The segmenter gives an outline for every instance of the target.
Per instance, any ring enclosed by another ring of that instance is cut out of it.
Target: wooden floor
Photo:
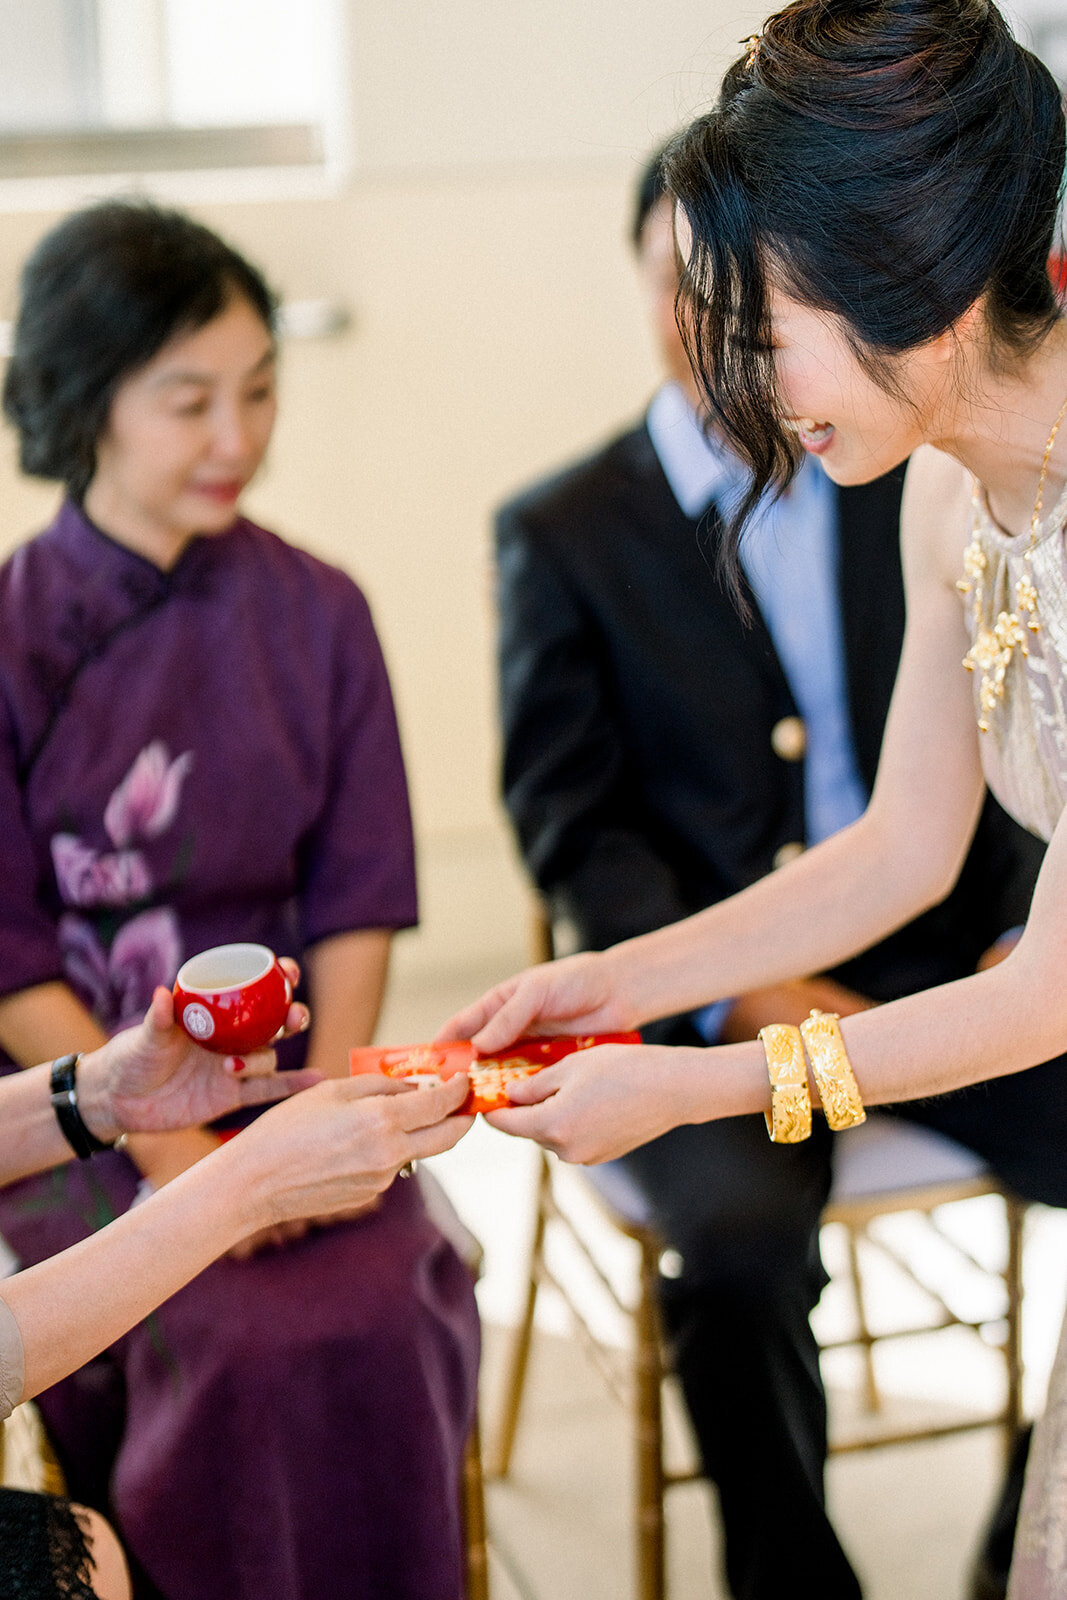
[[[492,1600],[624,1600],[632,1593],[627,1509],[629,1456],[622,1417],[605,1398],[574,1343],[541,1333],[536,1342],[526,1418],[510,1482],[489,1489]],[[829,1493],[836,1525],[864,1584],[865,1600],[963,1600],[965,1575],[999,1479],[998,1441],[984,1433],[836,1459],[829,1468]],[[702,1484],[673,1489],[668,1502],[669,1594],[672,1600],[718,1600],[727,1593],[720,1576],[720,1547],[712,1497]],[[492,1391],[500,1335],[488,1329],[485,1390]]]

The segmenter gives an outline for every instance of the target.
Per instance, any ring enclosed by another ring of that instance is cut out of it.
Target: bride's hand
[[[434,1042],[470,1038],[482,1052],[499,1051],[525,1035],[627,1031],[637,1022],[616,982],[611,952],[579,954],[534,967],[502,982],[448,1020],[439,1031]]]
[[[486,1121],[506,1133],[531,1138],[570,1162],[593,1165],[623,1155],[683,1122],[698,1120],[698,1097],[702,1087],[706,1092],[711,1052],[697,1048],[636,1045],[606,1045],[575,1052],[554,1065],[509,1086],[511,1108],[486,1114]]]

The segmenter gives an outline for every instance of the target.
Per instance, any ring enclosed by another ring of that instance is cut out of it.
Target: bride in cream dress
[[[1015,38],[990,0],[799,0],[771,18],[727,73],[717,107],[676,138],[664,160],[685,271],[678,316],[710,415],[753,471],[750,501],[724,542],[723,569],[736,577],[744,511],[787,482],[805,450],[840,484],[862,483],[909,461],[901,532],[909,621],[877,782],[863,818],[777,872],[695,917],[601,953],[576,955],[506,980],[449,1021],[440,1032],[498,1050],[525,1032],[619,1030],[838,964],[945,896],[962,863],[987,784],[1016,819],[1050,843],[1024,932],[1004,962],[971,977],[857,1015],[807,1043],[816,1089],[853,1087],[869,1105],[926,1096],[1031,1066],[1067,1052],[1067,554],[1067,325],[1050,276],[1064,172],[1064,107],[1055,79]],[[510,1091],[513,1106],[488,1120],[583,1163],[611,1159],[683,1123],[776,1109],[767,1074],[773,1052],[756,1042],[707,1048],[607,1047],[576,1055]],[[1063,1345],[1032,1452],[1010,1600],[1067,1598],[1067,1343]],[[809,1095],[799,1041],[797,1096]],[[836,1092],[825,1100],[831,1128],[850,1120],[835,1116]]]

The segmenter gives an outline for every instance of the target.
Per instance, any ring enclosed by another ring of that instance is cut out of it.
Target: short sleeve
[[[330,935],[361,928],[403,928],[417,921],[414,847],[409,800],[394,705],[384,659],[365,598],[356,587],[345,580],[343,604],[335,611],[328,735],[327,790],[321,811],[305,843],[302,901],[305,943],[311,944]]]
[[[4,1300],[0,1297],[0,1423],[4,1420],[20,1402],[24,1391],[25,1373],[24,1352],[20,1329],[13,1313]]]
[[[53,919],[41,902],[38,861],[31,832],[26,820],[25,798],[19,782],[16,746],[7,705],[0,703],[0,997],[63,977],[63,968]]]

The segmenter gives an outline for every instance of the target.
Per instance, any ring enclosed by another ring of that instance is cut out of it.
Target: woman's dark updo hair
[[[1016,42],[990,0],[798,0],[769,20],[760,36],[726,74],[718,107],[676,138],[665,154],[664,175],[692,227],[694,245],[681,290],[680,320],[711,415],[753,470],[753,484],[724,548],[725,573],[736,575],[736,551],[742,525],[767,487],[785,488],[802,458],[799,444],[779,421],[767,294],[771,277],[796,299],[842,318],[858,359],[881,386],[893,391],[893,358],[947,331],[983,295],[992,360],[1005,365],[1031,351],[1060,315],[1047,273],[1064,177],[1065,140],[1062,96],[1048,69]]]
[[[109,201],[71,215],[44,237],[28,260],[21,278],[21,304],[14,331],[13,351],[3,389],[3,411],[19,432],[21,469],[31,475],[62,481],[75,501],[82,500],[96,470],[96,443],[105,427],[117,386],[146,363],[173,337],[203,327],[237,297],[246,299],[271,331],[278,303],[260,273],[214,233],[185,215],[142,202]]]

